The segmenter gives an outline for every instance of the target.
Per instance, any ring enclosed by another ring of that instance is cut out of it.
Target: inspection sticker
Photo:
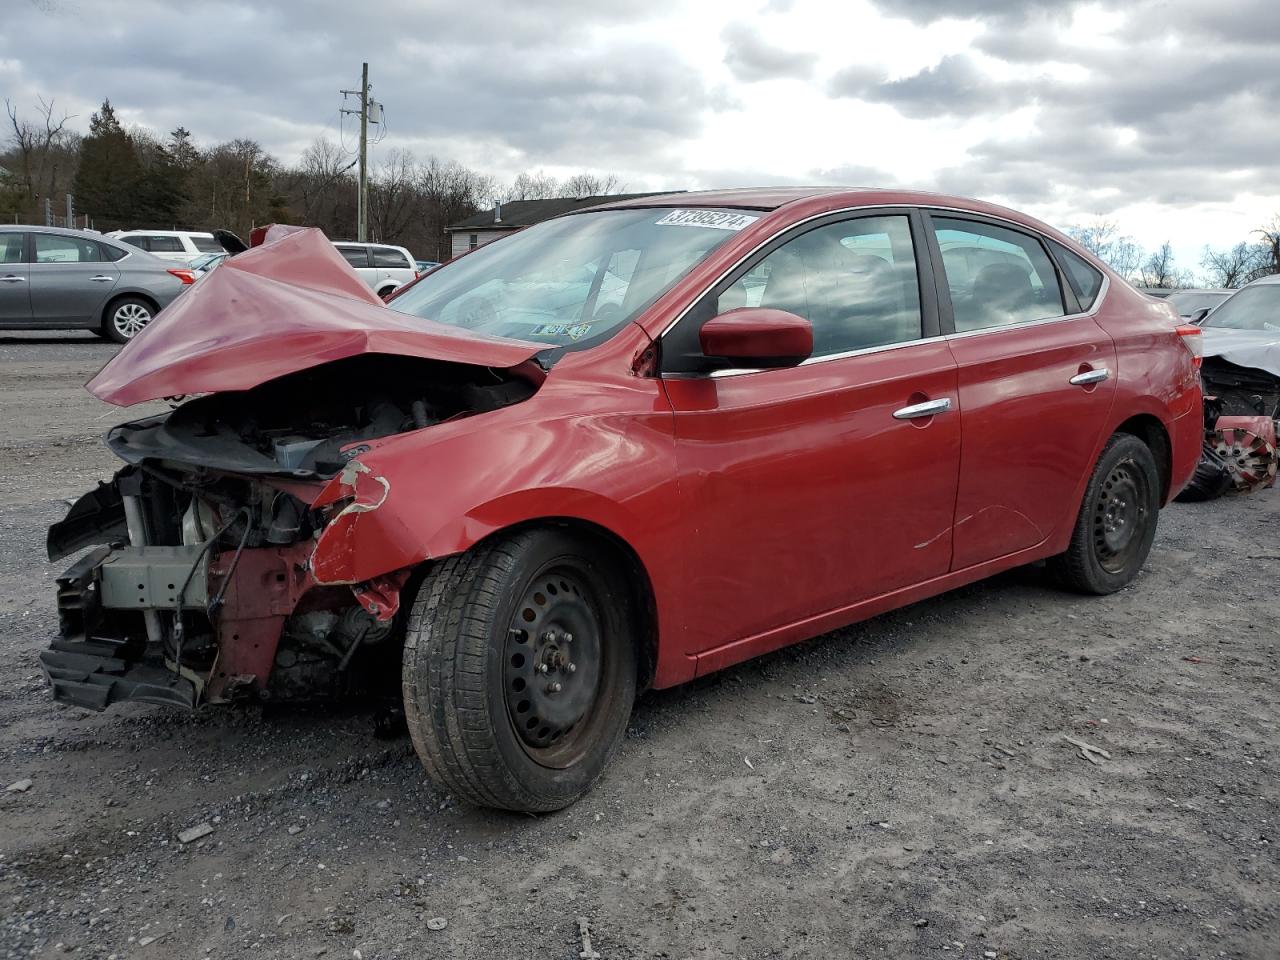
[[[733,231],[738,231],[755,222],[759,217],[726,210],[698,210],[678,209],[670,212],[657,221],[655,225],[673,225],[699,227]]]

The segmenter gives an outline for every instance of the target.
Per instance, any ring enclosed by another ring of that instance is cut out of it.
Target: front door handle
[[[0,282],[14,283],[19,282],[25,282],[25,277],[14,275],[7,275],[0,278]]]
[[[112,282],[116,279],[114,277],[102,275],[98,275],[90,278],[89,279],[94,282]]]
[[[941,398],[911,405],[901,408],[893,412],[893,418],[903,420],[929,417],[952,410],[951,398]]]
[[[1099,383],[1109,379],[1110,373],[1108,368],[1103,367],[1082,372],[1070,378],[1069,383],[1073,385],[1089,385]]]

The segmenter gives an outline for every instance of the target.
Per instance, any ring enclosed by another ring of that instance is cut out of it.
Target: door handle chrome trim
[[[949,411],[952,405],[950,398],[941,398],[903,407],[893,412],[893,418],[901,420],[929,417],[941,413]]]
[[[21,276],[13,275],[8,275],[6,276],[0,277],[0,282],[25,282],[26,278]]]
[[[1088,385],[1098,383],[1109,379],[1110,373],[1108,368],[1104,367],[1082,372],[1070,378],[1069,383],[1073,385]]]
[[[111,282],[115,280],[114,277],[102,275],[100,275],[89,278],[91,281],[98,282]]]

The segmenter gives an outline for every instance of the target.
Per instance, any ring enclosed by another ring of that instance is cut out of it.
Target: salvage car
[[[1275,485],[1280,459],[1276,441],[1280,426],[1280,276],[1267,276],[1246,285],[1199,320],[1202,336],[1205,440],[1199,465],[1178,499],[1189,502],[1210,500],[1230,491],[1247,492]]]
[[[278,227],[210,274],[89,381],[93,395],[120,406],[172,397],[173,409],[114,427],[105,442],[126,464],[113,480],[86,494],[48,534],[51,560],[81,554],[57,583],[62,635],[40,656],[56,699],[94,709],[130,699],[182,706],[339,693],[382,681],[401,689],[409,733],[431,778],[473,803],[529,812],[563,808],[591,787],[622,740],[637,690],[676,685],[830,630],[1036,560],[1072,589],[1105,595],[1132,583],[1149,555],[1159,512],[1193,472],[1201,448],[1200,334],[1053,228],[1003,207],[923,193],[773,188],[634,198],[544,221],[443,265],[383,305],[318,231]]]

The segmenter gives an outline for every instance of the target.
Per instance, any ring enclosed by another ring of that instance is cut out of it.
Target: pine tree
[[[74,183],[77,206],[103,225],[133,226],[132,221],[142,213],[146,204],[142,196],[144,175],[134,143],[121,125],[109,100],[104,100],[101,109],[91,116],[90,133],[82,142],[80,161]]]

